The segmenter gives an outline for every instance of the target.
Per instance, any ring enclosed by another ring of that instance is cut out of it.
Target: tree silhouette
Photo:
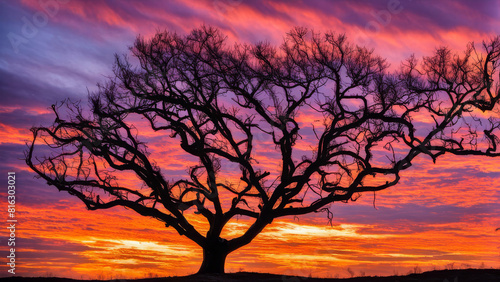
[[[417,156],[426,155],[434,161],[443,154],[499,156],[499,80],[494,81],[499,65],[500,37],[485,42],[479,50],[471,42],[463,54],[455,54],[445,47],[420,62],[413,56],[403,62],[397,71],[389,71],[386,61],[369,50],[349,43],[345,36],[332,33],[318,34],[304,28],[296,28],[287,34],[281,46],[275,47],[268,43],[230,45],[220,31],[211,27],[201,27],[184,36],[169,32],[158,32],[150,41],[139,37],[131,49],[133,60],[117,55],[113,77],[95,93],[89,95],[90,111],[75,103],[66,102],[66,112],[61,111],[61,105],[53,107],[57,118],[50,127],[33,127],[34,136],[26,153],[26,163],[48,184],[79,198],[90,211],[122,206],[163,222],[198,244],[203,250],[203,260],[199,273],[223,273],[226,255],[248,244],[274,219],[323,211],[331,218],[328,205],[334,202],[356,200],[362,192],[375,192],[397,184],[402,170],[408,169]],[[147,121],[151,129],[178,143],[187,158],[195,158],[199,164],[188,166],[187,178],[173,179],[163,173],[138,136],[144,129],[133,126],[140,116]],[[240,237],[220,238],[225,225],[236,216],[251,218],[253,223]],[[187,218],[187,214],[204,217],[209,225],[209,231],[202,235]],[[144,184],[128,187],[119,175],[130,172]],[[267,154],[277,162],[272,170],[259,164],[259,158]],[[49,146],[50,154],[43,156],[34,150],[44,146]],[[298,142],[306,143],[311,153],[295,149]]]

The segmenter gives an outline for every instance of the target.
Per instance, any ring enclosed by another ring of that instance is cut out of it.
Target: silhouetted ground
[[[25,282],[85,282],[104,281],[127,282],[214,282],[218,281],[225,282],[237,282],[242,281],[253,282],[257,282],[261,281],[266,282],[276,281],[289,282],[300,282],[304,281],[311,282],[321,281],[356,282],[406,282],[415,281],[438,282],[500,282],[500,269],[463,269],[461,270],[442,270],[426,272],[419,274],[412,274],[404,276],[374,277],[360,277],[340,279],[327,278],[312,278],[293,276],[288,276],[271,274],[242,272],[219,275],[194,275],[179,277],[135,279],[96,280],[79,280],[63,278],[43,277],[26,278],[22,277],[12,277],[0,278],[0,281]]]

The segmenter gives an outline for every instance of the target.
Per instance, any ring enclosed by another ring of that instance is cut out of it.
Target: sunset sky
[[[86,105],[87,93],[97,90],[96,83],[105,81],[112,73],[114,54],[127,54],[137,35],[151,37],[158,30],[169,30],[184,34],[204,24],[218,27],[231,41],[254,43],[264,40],[279,46],[288,30],[296,26],[310,27],[318,32],[333,31],[346,34],[352,43],[370,47],[391,63],[391,69],[398,68],[401,61],[413,54],[419,58],[431,54],[441,45],[461,53],[469,42],[479,43],[500,33],[500,1],[451,1],[384,0],[372,1],[243,1],[239,0],[173,1],[60,1],[52,0],[14,1],[0,0],[0,140],[1,206],[6,207],[7,171],[15,171],[17,178],[17,274],[24,276],[55,276],[77,278],[142,278],[152,275],[165,276],[194,274],[201,264],[202,249],[159,222],[120,208],[101,211],[87,211],[81,202],[35,178],[22,159],[32,126],[51,124],[54,120],[51,105],[68,98]],[[500,223],[500,159],[480,157],[457,157],[446,155],[433,164],[429,158],[421,156],[403,173],[400,184],[376,194],[375,208],[372,193],[365,194],[356,202],[332,204],[333,224],[329,225],[325,213],[276,220],[250,244],[229,255],[226,264],[226,272],[246,271],[321,277],[350,277],[348,269],[356,274],[381,275],[406,274],[417,266],[424,270],[473,267],[500,267]],[[172,142],[157,144],[152,137],[151,155],[166,172],[187,171],[186,161]],[[7,276],[7,231],[3,228],[0,244],[1,256],[0,277]],[[227,235],[234,235],[247,227],[250,221],[242,217],[228,226]],[[262,163],[272,167],[273,162],[263,156]]]

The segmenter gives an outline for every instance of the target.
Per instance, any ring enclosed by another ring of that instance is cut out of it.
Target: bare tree
[[[199,273],[223,273],[226,255],[250,242],[276,218],[325,211],[330,219],[329,204],[357,199],[361,193],[378,191],[397,184],[402,170],[408,169],[417,155],[426,155],[434,161],[443,154],[500,156],[498,145],[500,87],[497,72],[500,55],[500,37],[485,42],[478,50],[472,42],[462,54],[455,54],[445,47],[419,62],[413,56],[401,64],[399,70],[390,72],[386,61],[368,49],[350,44],[345,36],[332,33],[317,34],[304,28],[296,28],[287,34],[282,45],[277,47],[267,43],[229,45],[225,36],[212,27],[201,27],[184,36],[169,32],[158,32],[150,41],[139,37],[131,48],[135,64],[125,57],[116,56],[115,76],[89,96],[90,112],[68,101],[65,113],[55,106],[56,119],[51,126],[32,128],[34,136],[26,153],[26,163],[50,185],[77,197],[92,211],[122,206],[156,219],[197,243],[203,250],[203,260]],[[181,179],[171,179],[163,173],[138,137],[141,129],[133,126],[138,116],[146,119],[153,130],[175,140],[188,157],[197,159],[199,164],[188,167],[188,177]],[[243,235],[233,238],[221,238],[224,226],[236,216],[251,218],[253,222]],[[264,170],[256,157],[263,147],[277,155],[275,170]],[[187,218],[187,213],[206,218],[210,230],[202,235]],[[131,172],[143,183],[142,187],[127,187],[121,180],[120,174]],[[294,151],[297,142],[307,142],[311,149],[310,155]],[[33,151],[42,146],[50,146],[51,155],[42,156]],[[309,113],[319,121],[307,124],[300,119]],[[228,171],[239,176],[228,180]],[[433,122],[419,122],[425,117]]]

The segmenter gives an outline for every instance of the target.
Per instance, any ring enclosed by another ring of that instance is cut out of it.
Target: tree
[[[53,107],[57,118],[50,127],[33,127],[33,138],[26,153],[26,163],[48,184],[79,198],[90,211],[121,206],[163,222],[199,245],[203,250],[203,260],[199,273],[223,273],[226,255],[250,243],[273,219],[324,211],[330,219],[329,203],[355,201],[362,192],[374,192],[396,185],[400,179],[400,172],[409,168],[416,156],[425,155],[435,161],[444,154],[500,157],[498,146],[500,84],[496,78],[500,56],[500,36],[485,42],[479,50],[471,42],[463,54],[455,54],[445,47],[420,62],[413,56],[403,62],[398,70],[390,72],[388,63],[368,49],[350,44],[345,36],[333,33],[317,34],[304,28],[296,28],[287,34],[282,45],[277,48],[268,43],[229,45],[221,32],[211,27],[201,27],[184,36],[169,32],[158,32],[151,40],[138,37],[131,49],[135,62],[117,55],[112,78],[89,96],[90,112],[76,103],[66,102],[66,112],[61,111],[61,105]],[[189,167],[186,178],[172,179],[163,173],[138,136],[143,129],[134,126],[138,116],[144,118],[153,130],[175,140],[188,157],[197,159],[198,164]],[[240,237],[220,238],[225,225],[237,216],[251,218],[252,224]],[[257,158],[263,147],[278,156],[275,170],[263,169]],[[186,217],[189,213],[205,218],[209,226],[207,234],[201,234]],[[130,171],[143,183],[142,187],[126,187],[119,175]],[[50,156],[39,156],[33,151],[43,145],[50,147]],[[306,142],[311,149],[309,154],[295,149],[297,142]],[[308,115],[317,121],[306,122],[301,119]],[[227,173],[238,173],[238,178],[229,179]],[[420,122],[424,116],[433,122]]]

